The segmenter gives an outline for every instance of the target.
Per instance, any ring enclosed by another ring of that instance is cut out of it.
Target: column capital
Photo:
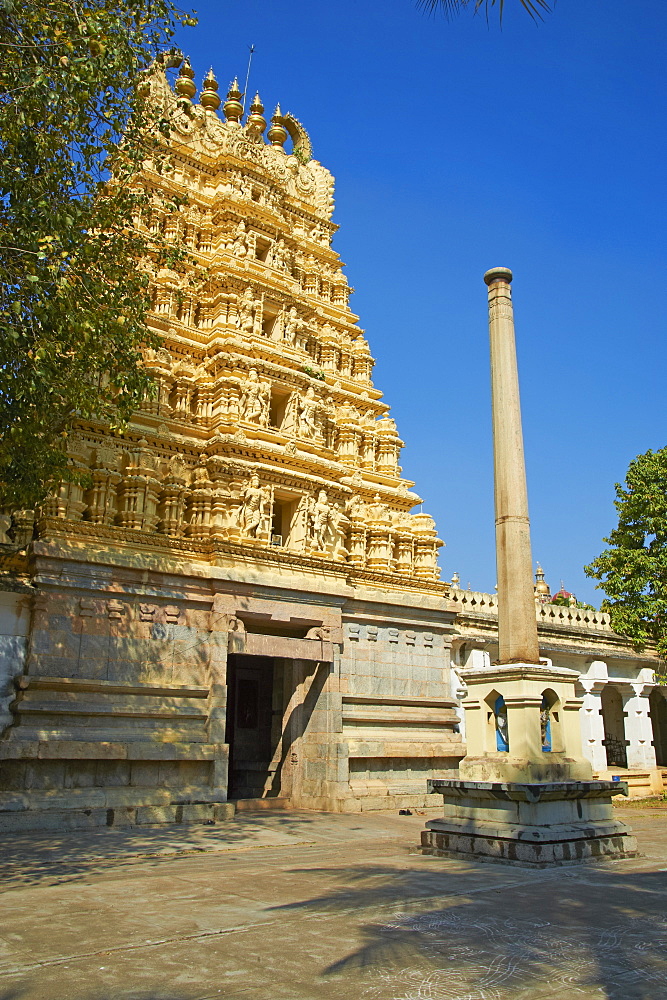
[[[504,267],[496,267],[487,271],[484,275],[484,280],[487,285],[500,281],[508,284],[512,282],[513,276],[511,269]]]

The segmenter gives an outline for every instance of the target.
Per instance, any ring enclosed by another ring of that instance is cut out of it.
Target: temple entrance
[[[302,795],[320,795],[322,745],[327,731],[326,710],[320,706],[320,695],[331,669],[329,662],[245,654],[229,654],[227,661],[228,696],[226,718],[226,741],[230,747],[228,793],[230,799],[280,798],[298,801]],[[310,769],[304,787],[304,766]],[[310,732],[316,719],[315,731]]]
[[[613,685],[605,684],[601,695],[602,711],[605,737],[603,742],[605,747],[608,766],[627,768],[627,755],[625,731],[623,702],[621,694]]]
[[[250,798],[261,798],[268,794],[278,794],[271,790],[271,764],[277,744],[273,731],[274,681],[274,661],[272,657],[229,655],[227,669],[228,697],[226,727],[226,741],[230,747],[228,793],[229,799]]]
[[[657,766],[667,766],[667,701],[661,689],[654,689],[651,693],[649,699],[653,738]]]

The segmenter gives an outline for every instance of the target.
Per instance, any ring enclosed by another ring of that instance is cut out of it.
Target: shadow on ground
[[[188,995],[181,993],[154,991],[144,992],[138,991],[131,994],[133,1000],[209,1000],[199,992],[196,997],[192,993]],[[0,991],[0,1000],[22,1000],[29,995],[28,989],[14,988],[7,991]],[[97,992],[81,998],[81,1000],[116,1000],[118,995],[115,991],[102,993]],[[216,994],[210,994],[212,999]],[[218,992],[217,997],[221,997]]]
[[[141,862],[148,858],[202,852],[250,849],[254,846],[281,846],[306,840],[315,815],[276,812],[267,817],[266,813],[246,813],[232,820],[211,825],[172,825],[165,827],[117,829],[56,833],[33,832],[0,838],[0,883],[5,889],[11,885],[39,883],[46,879],[57,881],[87,875],[108,867]]]
[[[667,995],[667,872],[632,873],[585,866],[538,872],[481,865],[436,870],[437,859],[429,859],[431,870],[365,866],[337,871],[342,884],[336,892],[275,909],[353,913],[388,907],[398,899],[402,909],[389,920],[366,923],[361,930],[364,943],[360,948],[322,971],[323,976],[343,976],[354,969],[377,970],[377,995],[391,985],[396,1000],[427,997],[431,1000],[529,1000],[533,998],[597,996],[613,1000],[654,1000]],[[335,878],[335,869],[322,868],[319,873],[327,879]]]

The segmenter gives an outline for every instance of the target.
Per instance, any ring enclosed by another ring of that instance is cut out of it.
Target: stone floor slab
[[[55,838],[27,836],[0,839],[0,1000],[266,1000],[570,1000],[654,1000],[667,995],[667,832],[662,811],[634,810],[631,819],[643,853],[640,858],[600,865],[536,871],[423,857],[416,848],[424,816],[289,814],[250,815],[218,826],[127,833],[98,831]]]

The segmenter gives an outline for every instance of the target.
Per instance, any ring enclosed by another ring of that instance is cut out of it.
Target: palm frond
[[[468,6],[473,5],[476,13],[482,9],[488,19],[490,8],[498,6],[499,20],[502,22],[506,0],[417,0],[417,5],[432,14],[442,10],[448,18],[459,13]],[[520,4],[535,22],[542,19],[544,13],[551,13],[553,4],[547,0],[514,0]]]

